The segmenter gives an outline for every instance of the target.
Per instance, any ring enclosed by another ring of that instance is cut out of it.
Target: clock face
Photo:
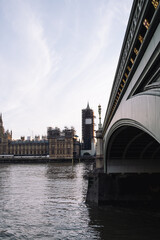
[[[85,124],[92,124],[92,119],[90,118],[86,118],[85,120]]]

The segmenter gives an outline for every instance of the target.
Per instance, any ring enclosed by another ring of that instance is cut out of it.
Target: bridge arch
[[[121,119],[114,124],[111,128],[107,134],[107,139],[106,139],[104,148],[105,150],[105,172],[110,173],[116,173],[137,172],[160,172],[160,146],[158,141],[157,141],[155,136],[150,133],[147,129],[137,122],[132,120],[126,119]]]

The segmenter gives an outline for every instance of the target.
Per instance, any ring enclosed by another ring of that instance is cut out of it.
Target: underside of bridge
[[[105,162],[105,173],[100,172],[100,173],[91,174],[89,178],[89,182],[87,196],[87,201],[101,205],[102,204],[121,204],[124,206],[140,206],[151,206],[155,207],[159,206],[160,196],[160,145],[153,136],[152,136],[144,130],[142,128],[131,125],[125,125],[115,128],[110,137],[107,142],[106,150],[107,152]]]
[[[107,149],[107,157],[106,162],[107,172],[134,172],[160,172],[160,144],[151,136],[147,133],[140,129],[136,127],[130,126],[124,126],[117,129],[112,135],[109,141]]]

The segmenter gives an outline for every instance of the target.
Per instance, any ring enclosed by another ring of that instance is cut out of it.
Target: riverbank
[[[44,157],[39,158],[29,157],[31,158],[26,157],[28,158],[22,157],[24,158],[18,157],[20,158],[16,157],[13,157],[15,158],[0,158],[0,164],[12,164],[12,163],[14,164],[19,163],[17,164],[22,164],[35,163],[33,164],[39,163],[37,164],[42,163],[42,164],[51,163],[60,163],[71,162],[75,163],[82,162],[86,162],[93,163],[94,161],[94,159],[92,158],[85,158],[69,159],[52,159]]]

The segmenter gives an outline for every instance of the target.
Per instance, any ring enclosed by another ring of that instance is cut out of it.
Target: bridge
[[[160,3],[156,0],[135,0],[133,4],[120,56],[107,110],[105,117],[102,131],[104,143],[104,171],[107,173],[121,173],[134,172],[138,173],[145,172],[151,173],[156,172],[160,172]]]
[[[89,178],[89,184],[87,196],[87,201],[97,203],[124,202],[143,202],[160,199],[160,4],[159,0],[134,0],[131,11],[121,51],[117,68],[103,125],[99,124],[99,128],[96,134],[97,138],[97,150],[96,171],[91,174]]]

